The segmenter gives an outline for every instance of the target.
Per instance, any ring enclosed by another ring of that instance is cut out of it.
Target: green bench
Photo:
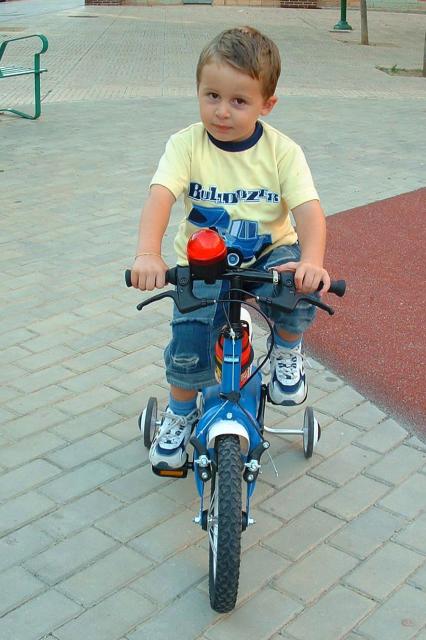
[[[41,111],[40,82],[40,74],[48,70],[40,67],[40,56],[48,50],[48,40],[44,35],[38,34],[31,35],[8,39],[3,41],[0,45],[0,79],[28,75],[34,75],[34,97],[35,105],[34,116],[11,108],[4,108],[0,107],[0,112],[10,112],[18,115],[24,118],[36,120],[40,115]],[[31,38],[39,38],[41,41],[41,49],[34,54],[34,60],[33,67],[17,66],[1,66],[1,60],[8,44],[15,41],[28,39]]]

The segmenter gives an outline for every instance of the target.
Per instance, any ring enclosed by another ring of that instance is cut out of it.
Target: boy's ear
[[[272,110],[278,101],[278,98],[274,95],[273,95],[264,102],[264,105],[261,111],[260,115],[264,116],[269,114]]]

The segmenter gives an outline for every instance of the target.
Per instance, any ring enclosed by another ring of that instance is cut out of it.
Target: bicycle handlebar
[[[345,295],[346,289],[346,281],[342,279],[338,279],[340,280],[332,280],[329,287],[328,292],[333,294],[339,297],[343,297]],[[321,291],[322,287],[322,282],[320,286],[317,291]]]
[[[224,271],[217,279],[231,281],[231,288],[241,289],[246,282],[269,283],[276,285],[276,293],[271,297],[254,296],[257,301],[266,303],[274,307],[287,312],[293,311],[297,304],[302,301],[308,302],[324,310],[333,315],[334,309],[311,294],[304,294],[296,291],[293,272],[279,272],[272,270],[268,272],[245,269],[233,269]],[[217,302],[216,300],[201,299],[194,296],[192,290],[192,281],[204,279],[193,275],[189,266],[176,266],[166,271],[166,283],[176,285],[176,290],[162,292],[137,305],[137,309],[139,310],[151,303],[168,297],[172,298],[179,310],[183,313],[189,312]],[[329,292],[341,297],[345,294],[346,284],[345,280],[333,280],[330,285]],[[131,270],[126,270],[125,275],[126,286],[131,287]],[[320,283],[318,291],[322,289],[324,283]]]

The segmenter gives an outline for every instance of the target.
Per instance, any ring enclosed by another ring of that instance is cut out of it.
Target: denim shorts
[[[223,304],[206,306],[191,313],[181,314],[175,306],[171,324],[172,330],[172,338],[165,350],[164,357],[166,368],[166,377],[169,384],[185,389],[195,389],[215,384],[214,369],[214,348],[219,333],[226,321]],[[316,308],[308,303],[300,302],[294,311],[288,313],[273,309],[269,306],[261,304],[262,310],[276,326],[294,334],[303,334],[315,317]],[[298,244],[278,247],[259,259],[249,268],[267,271],[270,268],[287,262],[300,260],[300,249]],[[225,295],[229,283],[219,281],[209,286],[203,281],[195,281],[193,291],[197,298],[218,299]],[[255,295],[271,296],[273,292],[273,284],[260,284],[246,288]]]

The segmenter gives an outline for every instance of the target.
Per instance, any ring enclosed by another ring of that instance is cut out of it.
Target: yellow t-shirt
[[[212,138],[201,123],[194,124],[171,136],[150,184],[161,184],[171,191],[175,198],[184,195],[185,217],[179,227],[175,242],[179,264],[186,264],[186,245],[191,234],[201,227],[216,227],[225,239],[226,243],[240,253],[243,263],[248,264],[261,255],[277,246],[293,244],[297,241],[297,235],[292,225],[289,213],[292,208],[311,200],[319,199],[303,151],[295,142],[268,124],[259,121],[251,138],[242,142],[223,143]]]

